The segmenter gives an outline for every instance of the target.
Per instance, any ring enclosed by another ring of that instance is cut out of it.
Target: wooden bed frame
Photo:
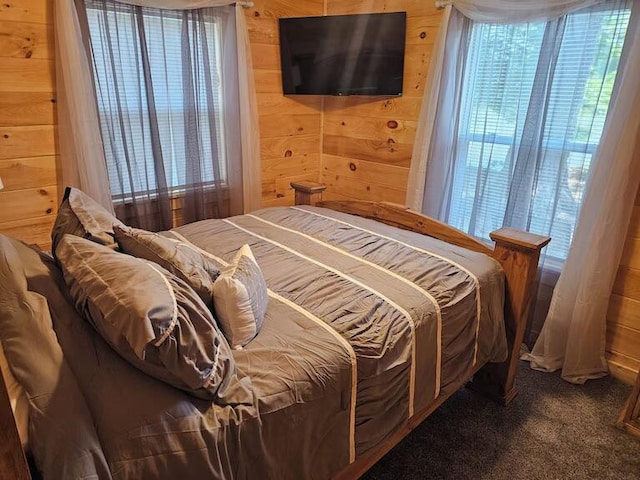
[[[508,404],[516,395],[515,380],[520,350],[529,316],[531,302],[536,290],[538,263],[541,249],[550,242],[550,238],[508,228],[501,228],[490,235],[495,244],[493,248],[448,225],[412,211],[397,204],[360,201],[321,201],[325,185],[306,181],[291,184],[295,191],[296,205],[315,205],[376,220],[394,226],[426,235],[494,257],[503,267],[506,281],[505,304],[505,324],[509,349],[508,359],[504,363],[479,366],[468,385],[472,389],[479,392],[504,405]],[[0,467],[1,477],[22,480],[31,479],[25,455],[21,446],[4,381],[0,374]],[[358,478],[397,444],[451,395],[443,395],[423,411],[417,412],[390,438],[342,470],[334,479],[339,480]]]

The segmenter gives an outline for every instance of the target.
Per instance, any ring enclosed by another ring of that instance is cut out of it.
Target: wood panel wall
[[[37,243],[46,248],[51,244],[49,234],[55,215],[57,206],[55,116],[55,89],[53,27],[53,0],[3,0],[0,4],[0,176],[4,184],[4,189],[0,191],[0,232],[15,236],[31,243]]]
[[[327,13],[331,15],[339,14],[376,13],[400,11],[407,11],[407,29],[403,96],[398,98],[328,97],[324,101],[323,146],[321,179],[328,186],[325,197],[331,199],[355,199],[387,201],[404,204],[410,163],[418,118],[426,81],[433,46],[442,17],[442,11],[436,9],[434,1],[414,0],[375,0],[361,1],[327,0]]]
[[[262,190],[263,206],[290,205],[294,204],[294,193],[289,184],[297,180],[311,180],[318,181],[320,177],[322,98],[314,96],[300,97],[285,97],[282,93],[280,67],[278,28],[278,17],[319,16],[324,12],[324,0],[255,0],[254,7],[246,11],[256,88],[260,129]]]
[[[640,367],[640,190],[636,196],[632,219],[628,230],[627,237],[612,294],[610,300],[607,318],[607,349],[609,361],[609,365],[613,375],[632,384]],[[636,159],[640,162],[640,141],[636,149]]]
[[[259,108],[262,164],[262,197],[264,206],[293,204],[293,193],[289,185],[292,180],[322,180],[328,187],[324,197],[330,199],[373,199],[404,203],[414,137],[434,40],[440,23],[442,12],[435,9],[434,3],[420,0],[370,0],[366,1],[320,0],[257,0],[247,15]],[[286,97],[282,95],[277,18],[284,17],[389,12],[406,10],[408,18],[404,94],[400,98],[360,97],[322,97],[308,96]]]

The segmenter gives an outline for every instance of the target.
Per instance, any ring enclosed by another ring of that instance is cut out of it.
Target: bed
[[[550,239],[505,228],[491,235],[497,246],[493,249],[447,226],[396,205],[366,202],[318,202],[322,188],[315,184],[296,184],[296,206],[267,209],[228,219],[202,221],[162,233],[162,237],[197,251],[222,271],[229,268],[243,245],[248,245],[264,277],[269,304],[257,335],[241,348],[230,350],[235,367],[232,384],[212,400],[188,393],[149,376],[117,352],[76,309],[59,263],[48,254],[9,238],[0,238],[8,284],[24,282],[24,295],[36,295],[40,306],[15,315],[0,314],[0,337],[16,377],[24,382],[31,410],[28,452],[45,478],[175,478],[357,478],[459,388],[473,378],[469,386],[505,404],[515,396],[514,376],[535,283],[539,251]],[[0,472],[15,472],[10,478],[30,478],[3,381],[0,385],[0,431],[4,432]],[[32,321],[39,309],[51,320]]]

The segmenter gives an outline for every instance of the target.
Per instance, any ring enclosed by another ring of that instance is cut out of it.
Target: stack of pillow
[[[61,267],[76,308],[104,339],[126,360],[147,374],[201,398],[212,399],[220,396],[237,382],[235,363],[231,350],[245,346],[258,334],[265,315],[268,301],[267,288],[261,271],[248,245],[243,246],[230,264],[221,264],[218,260],[190,244],[158,234],[126,226],[89,197],[76,189],[67,189],[52,232],[53,253]]]

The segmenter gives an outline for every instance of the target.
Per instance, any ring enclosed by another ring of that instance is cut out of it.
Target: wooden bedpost
[[[326,189],[326,185],[317,182],[309,181],[302,181],[298,182],[291,182],[291,186],[295,191],[295,205],[309,205],[314,206],[322,200],[322,192]]]
[[[0,374],[0,478],[19,480],[31,480],[31,476],[28,467],[26,459],[21,444],[9,399],[6,385],[2,374]]]
[[[521,346],[529,316],[531,304],[536,288],[538,263],[541,249],[549,243],[550,237],[533,234],[509,228],[503,228],[489,234],[495,245],[493,257],[502,265],[506,279],[505,304],[505,324],[509,350],[506,362],[488,364],[476,373],[469,387],[505,405],[509,403],[516,395],[515,381]]]

